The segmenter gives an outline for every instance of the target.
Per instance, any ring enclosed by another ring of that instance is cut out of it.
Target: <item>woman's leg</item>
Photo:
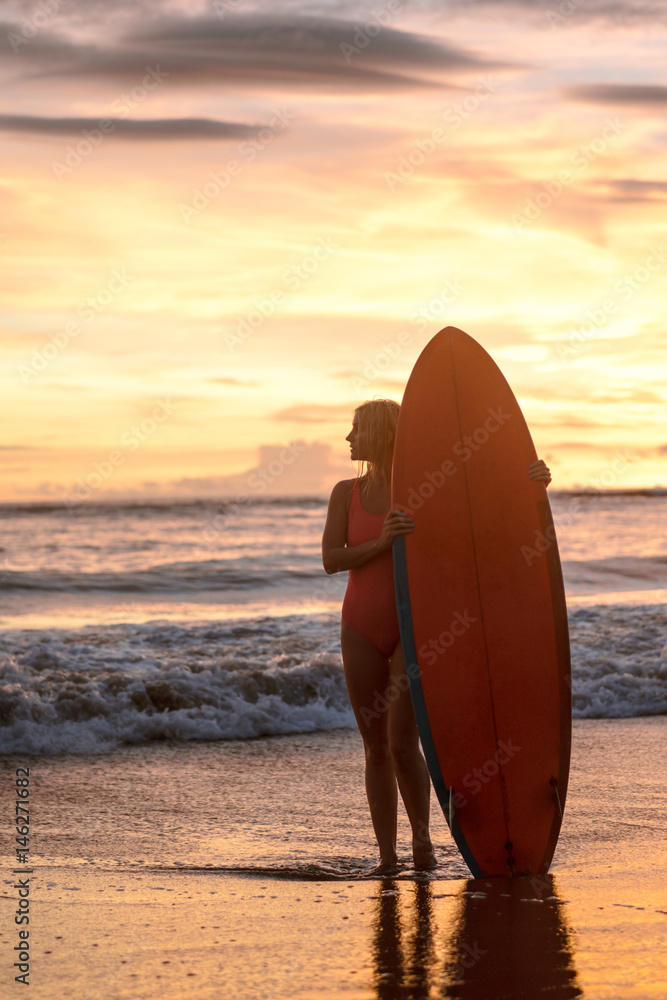
[[[419,736],[409,690],[402,648],[399,643],[390,662],[390,681],[387,693],[389,704],[388,737],[390,752],[400,792],[412,827],[413,841],[413,859],[416,868],[435,868],[436,861],[429,833],[430,805],[430,776],[419,745]]]
[[[397,800],[396,778],[389,749],[387,733],[388,716],[383,699],[389,677],[389,662],[373,644],[344,622],[341,624],[341,645],[346,681],[351,703],[364,744],[366,763],[365,771],[366,791],[373,825],[380,852],[380,866],[392,866],[396,864]]]

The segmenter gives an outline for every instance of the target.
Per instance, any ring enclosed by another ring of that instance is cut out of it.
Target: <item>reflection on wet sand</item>
[[[523,1000],[548,994],[551,1000],[565,1000],[582,996],[577,979],[569,933],[552,875],[539,879],[482,879],[466,881],[456,893],[456,910],[452,926],[436,930],[433,911],[433,882],[408,883],[384,880],[380,887],[375,919],[373,953],[375,970],[374,985],[379,1000],[426,1000],[430,997],[454,997],[469,1000]],[[436,934],[444,935],[444,963],[436,956]]]
[[[375,976],[374,983],[377,995],[382,1000],[392,1000],[399,997],[408,1000],[416,1000],[429,996],[429,986],[436,973],[436,959],[434,937],[433,905],[430,882],[396,882],[384,879],[380,886],[375,924],[374,951]],[[408,928],[403,942],[402,912]]]

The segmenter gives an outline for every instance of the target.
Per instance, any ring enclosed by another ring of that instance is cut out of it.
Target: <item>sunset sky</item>
[[[2,500],[56,500],[86,489],[91,500],[123,495],[195,497],[245,491],[246,471],[262,465],[268,490],[325,491],[351,470],[345,439],[355,404],[378,395],[400,399],[411,368],[429,338],[447,324],[465,329],[492,354],[520,399],[539,453],[551,465],[555,486],[667,486],[665,319],[667,276],[667,83],[664,78],[667,11],[662,0],[512,0],[324,2],[38,0],[0,3],[1,100],[0,255],[2,270]]]

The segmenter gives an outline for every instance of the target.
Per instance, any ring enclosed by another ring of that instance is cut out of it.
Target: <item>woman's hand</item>
[[[543,460],[537,460],[530,465],[529,470],[529,477],[535,481],[543,482],[547,487],[552,480],[550,471],[546,464]]]
[[[361,567],[382,552],[391,547],[394,537],[412,531],[414,527],[411,516],[398,510],[391,510],[385,518],[380,535],[360,544],[351,546],[347,546],[348,516],[348,509],[353,489],[353,480],[339,482],[332,490],[322,542],[322,557],[324,569],[328,575]]]
[[[414,523],[410,515],[404,513],[398,510],[390,510],[385,519],[382,531],[378,541],[380,549],[385,549],[390,548],[395,537],[409,533],[414,529]]]

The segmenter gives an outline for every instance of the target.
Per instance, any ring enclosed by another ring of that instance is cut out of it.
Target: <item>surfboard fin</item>
[[[560,818],[562,819],[563,815],[562,807],[558,790],[558,785],[556,777],[551,777],[550,784],[554,790],[559,813]]]

